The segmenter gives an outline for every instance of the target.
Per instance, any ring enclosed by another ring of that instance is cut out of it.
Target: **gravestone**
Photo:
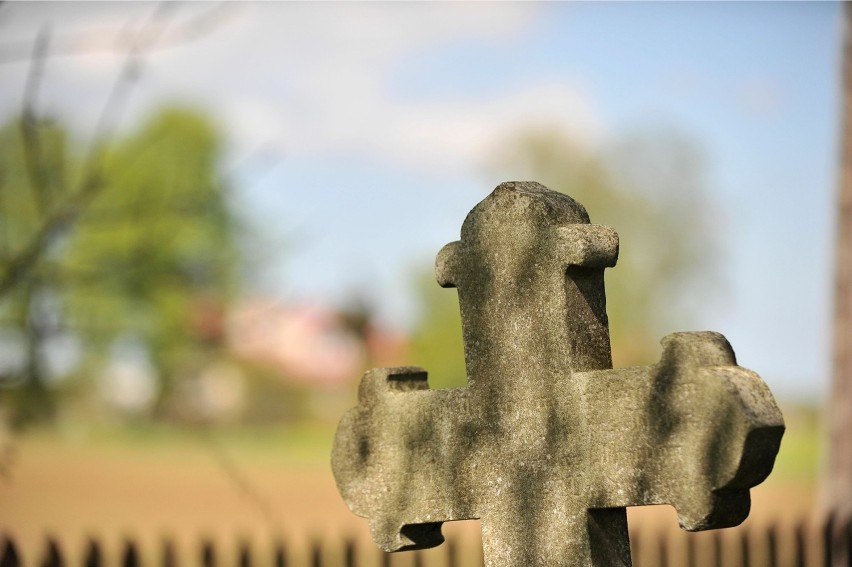
[[[469,213],[461,229],[461,240],[447,245],[437,255],[436,274],[441,287],[457,287],[462,319],[468,384],[464,388],[429,390],[426,372],[418,367],[371,369],[360,383],[358,406],[346,413],[338,427],[332,457],[333,470],[343,499],[354,513],[369,518],[373,540],[386,552],[426,548],[442,543],[441,523],[452,520],[481,519],[485,563],[489,567],[618,566],[631,564],[625,506],[673,504],[683,529],[696,530],[734,526],[746,519],[750,505],[749,490],[769,475],[784,429],[782,417],[765,383],[753,372],[737,366],[732,348],[722,335],[710,332],[676,333],[663,338],[661,361],[651,366],[612,370],[603,270],[616,264],[618,236],[611,228],[591,224],[582,204],[536,183],[503,183]]]

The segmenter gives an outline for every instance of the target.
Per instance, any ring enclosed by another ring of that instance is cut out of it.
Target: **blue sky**
[[[759,372],[780,396],[821,400],[828,382],[828,337],[838,105],[839,5],[832,3],[616,3],[336,4],[228,4],[222,26],[201,40],[152,54],[122,122],[128,127],[164,101],[182,101],[203,106],[218,120],[229,141],[229,160],[238,166],[238,203],[282,249],[269,256],[275,264],[258,276],[258,289],[283,297],[337,302],[354,291],[371,293],[387,323],[409,325],[415,315],[408,284],[413,270],[427,270],[441,245],[456,238],[465,213],[500,181],[486,166],[498,146],[524,127],[546,123],[595,148],[632,131],[675,129],[698,143],[708,163],[707,189],[720,213],[711,225],[725,245],[721,280],[728,282],[722,301],[699,313],[696,329],[720,330],[732,341],[741,364]],[[31,39],[41,23],[52,20],[57,36],[90,30],[134,30],[153,8],[152,4],[26,4],[5,5],[0,12],[0,53],[6,41]],[[112,53],[51,60],[48,64],[42,106],[69,118],[80,132],[90,128],[120,60]],[[0,115],[17,112],[26,65],[0,64]],[[263,146],[276,160],[274,167],[245,157]],[[213,5],[179,6],[181,18],[215,9]]]

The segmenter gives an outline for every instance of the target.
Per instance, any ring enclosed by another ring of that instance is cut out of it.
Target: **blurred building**
[[[287,305],[267,299],[254,299],[234,309],[227,326],[227,345],[239,359],[244,361],[263,365],[274,370],[283,380],[313,388],[326,389],[337,389],[357,381],[367,365],[387,366],[403,364],[408,344],[406,336],[379,327],[369,321],[361,333],[353,331],[344,314],[330,307],[313,304],[299,304]]]

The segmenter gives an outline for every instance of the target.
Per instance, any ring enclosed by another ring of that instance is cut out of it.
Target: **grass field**
[[[59,432],[38,432],[13,440],[9,474],[0,481],[0,526],[31,550],[42,543],[46,532],[82,547],[86,537],[94,534],[118,543],[125,535],[152,542],[166,533],[185,543],[206,536],[235,540],[245,537],[259,542],[283,534],[295,543],[324,534],[346,534],[362,539],[368,538],[367,522],[351,514],[338,496],[328,463],[333,433],[329,423],[286,428],[246,429],[200,432],[164,427],[68,427]],[[753,490],[752,515],[746,523],[795,518],[807,513],[813,506],[819,458],[819,425],[816,412],[790,408],[785,411],[788,427],[774,472],[764,484]],[[676,526],[676,513],[669,506],[630,510],[631,523],[650,526],[665,525]],[[477,523],[467,522],[449,528],[449,532],[476,533]]]

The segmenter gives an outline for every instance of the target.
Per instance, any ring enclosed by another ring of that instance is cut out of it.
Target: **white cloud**
[[[424,167],[476,167],[494,144],[527,122],[558,123],[581,137],[594,137],[601,131],[594,106],[580,88],[569,83],[528,84],[474,98],[435,101],[406,99],[390,92],[390,75],[411,56],[454,42],[504,42],[524,34],[534,22],[538,8],[529,4],[427,3],[374,4],[364,3],[320,4],[289,3],[250,5],[214,34],[198,42],[154,55],[133,95],[134,118],[168,99],[193,100],[212,110],[244,153],[260,145],[282,145],[288,154],[367,153],[373,158]],[[45,103],[75,117],[75,127],[94,124],[108,86],[118,67],[119,57],[102,55],[54,61]],[[122,19],[113,9],[102,11],[90,6],[69,20],[69,25],[102,28]],[[137,6],[134,16],[141,20],[147,14]],[[206,8],[191,6],[188,10],[198,12]]]
[[[528,125],[550,125],[575,133],[580,139],[593,140],[599,138],[602,130],[592,103],[581,90],[567,83],[522,86],[514,91],[501,93],[488,100],[473,100],[455,103],[403,105],[393,113],[394,118],[382,131],[386,135],[374,139],[378,151],[394,156],[398,160],[415,165],[444,165],[449,166],[478,165],[487,156],[504,144],[506,139]]]
[[[401,100],[388,92],[388,74],[408,56],[444,42],[477,39],[499,41],[523,32],[535,15],[526,5],[453,5],[415,4],[392,10],[374,5],[342,5],[345,14],[333,14],[300,6],[300,10],[286,12],[292,18],[302,18],[294,34],[274,34],[271,28],[281,27],[281,21],[256,12],[242,33],[263,39],[263,48],[244,58],[253,86],[227,99],[229,124],[246,144],[252,139],[254,146],[273,139],[288,148],[288,153],[367,152],[376,157],[418,166],[455,166],[477,164],[496,142],[528,122],[556,123],[581,136],[594,137],[601,131],[594,107],[581,89],[568,83],[529,84],[482,98],[455,99],[441,102]]]

